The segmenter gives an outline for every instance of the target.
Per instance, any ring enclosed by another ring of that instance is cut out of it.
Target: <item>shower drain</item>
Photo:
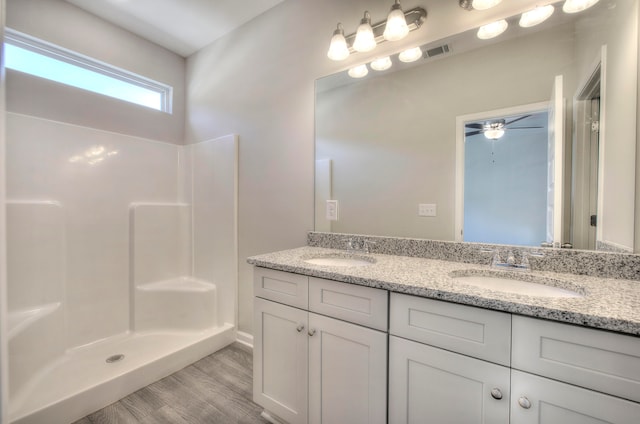
[[[111,363],[118,362],[124,359],[125,355],[123,354],[116,354],[111,356],[110,356],[106,359],[106,363]]]

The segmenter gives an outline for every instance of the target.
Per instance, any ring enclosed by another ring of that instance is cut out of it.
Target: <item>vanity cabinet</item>
[[[254,277],[254,401],[265,408],[268,413],[291,424],[310,423],[385,423],[387,412],[387,327],[388,293],[383,290],[357,286],[261,268],[254,268]]]
[[[254,399],[270,416],[288,423],[400,423],[585,424],[599,423],[620,424],[638,424],[640,415],[640,338],[611,332],[409,295],[382,290],[255,267]]]
[[[392,293],[390,312],[389,395],[389,423],[424,423],[427,416],[433,423],[509,423],[510,371],[509,367],[511,318],[509,314],[453,304],[407,295]]]
[[[640,405],[632,402],[598,392],[513,369],[512,374],[512,389],[511,423],[520,424],[636,424],[640,421]]]
[[[592,423],[638,424],[640,415],[640,366],[640,338],[570,325],[400,294],[392,293],[390,304],[389,405],[389,423],[421,423],[426,416],[438,423],[583,424]]]
[[[511,422],[521,424],[552,424],[617,423],[628,424],[640,422],[640,388],[640,338],[577,326],[518,316],[513,316],[512,350],[512,395]]]
[[[390,336],[389,391],[389,423],[425,423],[425,417],[432,423],[463,423],[468,424],[479,423],[509,423],[509,398],[510,372],[509,368],[394,336]]]

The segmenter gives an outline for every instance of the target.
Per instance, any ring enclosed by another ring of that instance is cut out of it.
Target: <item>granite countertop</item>
[[[490,266],[412,257],[377,254],[350,254],[343,250],[307,246],[299,248],[250,257],[248,263],[262,267],[403,293],[496,310],[640,336],[640,282],[636,281],[540,271],[524,272],[491,270]],[[470,274],[490,275],[496,273],[507,273],[517,279],[542,281],[546,284],[577,291],[582,297],[539,297],[491,290],[466,284],[456,279],[453,275]],[[365,266],[337,266],[311,265],[303,260],[326,255],[331,256],[365,256],[375,259],[375,263]]]

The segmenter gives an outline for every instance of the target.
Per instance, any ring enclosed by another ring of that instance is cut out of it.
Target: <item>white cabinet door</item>
[[[387,334],[382,332],[319,315],[310,312],[309,317],[309,411],[309,422],[315,424],[331,424],[386,423],[387,379],[386,365],[387,361]]]
[[[257,298],[254,298],[254,379],[253,396],[255,402],[290,424],[303,424],[308,422],[308,343],[307,326],[308,312],[302,310]]]
[[[512,370],[512,391],[511,424],[637,424],[640,419],[640,404],[632,402],[579,387],[518,371]]]
[[[485,423],[500,424],[509,422],[510,369],[506,367],[396,337],[390,335],[389,342],[389,424],[412,423],[463,424]]]

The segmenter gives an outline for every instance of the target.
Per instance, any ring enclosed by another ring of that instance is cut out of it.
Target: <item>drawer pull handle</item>
[[[531,404],[531,403],[527,397],[526,397],[523,396],[518,399],[518,403],[522,408],[526,409],[530,409],[532,405]]]
[[[491,391],[491,395],[494,399],[499,400],[503,398],[503,395],[500,389],[496,388],[493,388]]]
[[[296,329],[298,333],[299,332],[302,332],[304,330],[305,326],[303,324],[299,324],[301,325],[298,325]]]
[[[308,335],[311,336],[313,336],[316,332],[316,330],[315,329],[311,329],[308,331]]]

